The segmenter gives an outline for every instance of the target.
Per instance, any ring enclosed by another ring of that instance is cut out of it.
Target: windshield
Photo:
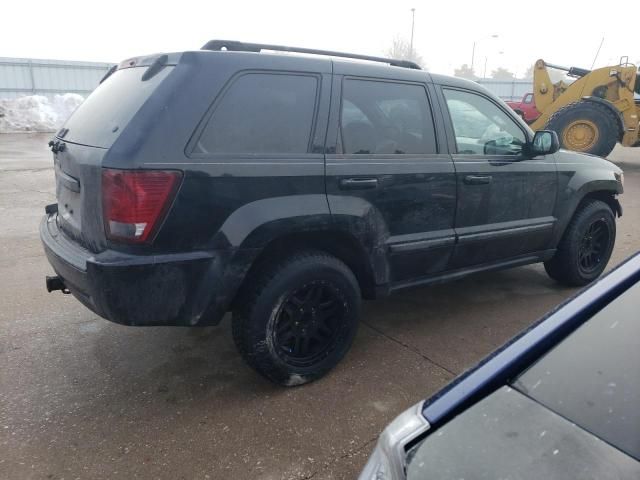
[[[165,67],[159,73],[147,80],[142,81],[142,76],[148,68],[144,67],[120,69],[114,73],[95,89],[91,94],[78,108],[63,126],[69,130],[65,137],[65,141],[104,148],[109,148],[125,127],[157,87],[167,76],[174,67]]]
[[[637,313],[640,309],[640,283],[632,287],[607,306],[521,376],[513,386],[525,394],[635,458],[640,460],[640,343],[640,324]]]
[[[517,378],[510,387],[506,385],[433,432],[409,452],[407,458],[407,476],[409,480],[448,478],[506,478],[529,479],[554,478],[640,478],[640,415],[640,324],[636,315],[640,308],[640,282],[619,296]]]
[[[407,480],[487,479],[538,480],[548,479],[563,480],[594,480],[635,479],[640,478],[640,463],[565,419],[512,388],[504,386],[435,431],[409,452],[407,460]]]

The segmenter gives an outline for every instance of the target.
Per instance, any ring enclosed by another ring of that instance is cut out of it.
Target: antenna
[[[598,48],[595,56],[591,66],[591,69],[593,69],[599,54],[602,46],[604,42],[605,38],[606,37],[602,37],[602,39]]]

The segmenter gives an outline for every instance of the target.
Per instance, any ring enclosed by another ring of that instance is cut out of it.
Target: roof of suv
[[[205,59],[235,58],[240,62],[248,63],[247,67],[266,66],[287,69],[311,69],[324,73],[334,73],[344,75],[364,76],[409,81],[425,81],[425,76],[428,82],[473,90],[494,96],[483,87],[475,82],[457,77],[431,73],[421,69],[413,62],[389,58],[312,49],[258,44],[247,44],[233,41],[211,40],[200,50],[151,55],[124,60],[117,68],[151,65],[161,58],[166,65],[181,63],[185,60],[196,58],[200,60]],[[231,46],[224,51],[225,45]]]
[[[380,78],[391,78],[400,80],[423,81],[426,77],[428,81],[439,84],[462,87],[469,89],[486,92],[485,88],[475,82],[457,77],[439,74],[434,74],[427,71],[391,65],[385,63],[355,59],[344,59],[336,57],[309,54],[272,52],[222,51],[202,51],[193,52],[214,59],[220,55],[233,56],[239,59],[256,58],[263,58],[270,63],[276,58],[278,63],[292,67],[300,66],[301,62],[318,64],[323,63],[328,67],[333,66],[333,72],[337,74],[375,77]]]

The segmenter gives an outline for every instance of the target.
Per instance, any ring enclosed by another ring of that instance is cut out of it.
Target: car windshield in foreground
[[[640,309],[640,283],[636,283],[601,310],[516,379],[511,386],[505,386],[482,400],[435,431],[409,452],[407,460],[407,479],[486,478],[538,479],[543,478],[620,479],[640,479],[640,372],[640,324],[637,313]]]
[[[640,323],[638,315],[640,308],[640,283],[636,283],[582,326],[528,370],[514,383],[514,387],[546,407],[630,455],[640,460]]]
[[[514,389],[504,386],[432,433],[420,444],[410,451],[407,460],[407,480],[467,479],[511,479],[515,480],[568,479],[594,480],[633,479],[640,478],[640,463]]]

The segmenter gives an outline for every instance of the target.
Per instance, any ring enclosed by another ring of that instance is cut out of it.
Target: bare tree
[[[397,59],[408,60],[416,63],[424,69],[426,69],[423,58],[417,51],[414,46],[412,50],[410,43],[399,36],[395,36],[392,43],[391,47],[387,50],[386,55],[391,58]]]
[[[532,65],[528,67],[523,76],[522,79],[529,80],[533,80],[534,76],[534,65]]]
[[[497,69],[493,70],[490,77],[496,80],[511,80],[515,79],[515,75],[510,71],[507,69],[503,67],[498,67]]]
[[[460,68],[454,69],[454,76],[471,80],[477,80],[478,78],[475,74],[474,70],[467,64],[464,64],[459,67]]]

